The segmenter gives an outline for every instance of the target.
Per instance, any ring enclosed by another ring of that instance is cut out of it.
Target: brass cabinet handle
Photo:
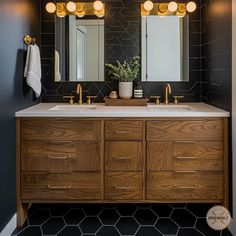
[[[71,189],[72,185],[66,186],[52,186],[48,184],[48,186],[47,184],[48,189],[58,190],[62,190]]]
[[[46,156],[50,159],[71,159],[72,157],[72,155],[64,156],[56,156],[48,155]]]
[[[187,189],[185,190],[190,189],[195,189],[198,187],[196,186],[180,186],[174,185],[173,188],[176,189],[180,189],[184,190]]]
[[[182,140],[184,141],[174,141],[174,143],[185,143],[190,144],[191,143],[195,143],[197,141],[186,141]]]
[[[129,131],[114,131],[115,134],[131,134],[133,132]]]
[[[129,161],[133,159],[131,157],[119,156],[118,156],[114,158],[117,160],[125,160]]]
[[[184,171],[180,170],[175,170],[174,172],[178,174],[179,173],[197,173],[197,171],[188,171],[182,170]]]
[[[132,190],[132,187],[128,186],[127,187],[125,186],[118,186],[114,185],[114,188],[118,190]]]
[[[188,160],[193,159],[197,159],[197,157],[195,156],[190,156],[188,157],[175,157],[175,159],[179,159]]]
[[[68,144],[73,142],[71,141],[63,141],[57,140],[59,141],[48,141],[49,144],[53,144],[57,145],[58,144],[59,145],[64,144]]]

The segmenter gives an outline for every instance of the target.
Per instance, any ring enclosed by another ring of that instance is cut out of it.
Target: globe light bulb
[[[176,12],[178,8],[178,4],[174,1],[173,1],[169,3],[168,6],[168,10],[171,12]]]
[[[147,11],[151,11],[153,9],[154,5],[152,1],[148,0],[149,1],[145,1],[144,5],[144,9]]]
[[[49,13],[54,13],[56,10],[56,4],[52,2],[50,2],[46,4],[46,11]]]
[[[191,13],[192,12],[194,12],[196,10],[197,6],[195,2],[189,1],[191,2],[188,2],[186,6],[186,10]]]
[[[75,12],[76,10],[76,6],[75,2],[70,1],[66,4],[66,8],[68,12]]]
[[[103,3],[100,1],[98,0],[94,2],[93,6],[96,11],[101,11],[103,8]]]

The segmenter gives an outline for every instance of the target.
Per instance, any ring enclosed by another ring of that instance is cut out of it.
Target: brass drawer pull
[[[131,134],[133,132],[129,131],[114,131],[115,134]]]
[[[71,141],[62,141],[58,140],[60,141],[48,141],[49,144],[53,144],[57,145],[58,143],[58,145],[63,144],[68,144],[73,142]]]
[[[54,186],[48,185],[48,187],[47,185],[48,189],[58,190],[62,190],[71,189],[72,185],[66,186]]]
[[[188,157],[174,157],[177,159],[184,159],[182,160],[187,159],[185,160],[192,159],[197,159],[197,157],[195,156],[190,156]]]
[[[64,156],[54,156],[48,155],[47,157],[50,159],[58,159],[62,160],[71,159],[72,157],[72,155]]]
[[[114,185],[114,188],[118,190],[132,190],[132,187],[128,186],[128,187],[123,186],[122,188],[122,186],[118,186]]]
[[[197,173],[197,171],[173,171],[176,173]]]
[[[72,124],[73,122],[74,121],[64,120],[50,120],[51,123],[59,123]]]
[[[197,142],[195,141],[173,141],[176,143],[186,143],[189,144]]]
[[[122,160],[126,161],[130,161],[133,159],[130,157],[124,157],[126,156],[121,157],[123,156],[119,156],[114,158],[117,160],[121,160],[122,162]]]
[[[187,189],[185,190],[190,189],[195,189],[198,187],[196,186],[178,186],[174,185],[173,188],[176,189],[180,189],[184,190]]]

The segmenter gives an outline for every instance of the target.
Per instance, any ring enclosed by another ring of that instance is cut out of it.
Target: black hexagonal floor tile
[[[117,209],[118,213],[122,216],[132,216],[134,214],[137,209],[135,205],[131,204],[119,204],[117,207]]]
[[[170,206],[176,209],[177,208],[185,208],[187,204],[185,203],[173,203],[169,204]]]
[[[139,222],[140,225],[154,225],[157,219],[157,216],[153,213],[151,209],[138,209],[134,215],[135,219]]]
[[[138,231],[135,235],[136,236],[160,236],[163,235],[154,228],[156,227],[149,226],[141,226]]]
[[[67,212],[67,213],[64,217],[65,221],[67,225],[78,225],[85,217],[85,215],[82,209],[72,209]]]
[[[133,217],[121,217],[118,221],[116,225],[115,226],[122,235],[131,235],[135,234],[135,233],[139,227],[139,225],[135,220]]]
[[[210,236],[220,236],[221,234],[221,232],[220,231],[216,231],[209,227],[206,221],[206,218],[198,218],[197,221],[196,226],[195,226],[199,231],[205,235]]]
[[[89,216],[96,216],[102,211],[103,207],[99,204],[87,204],[83,206],[83,209],[86,215]]]
[[[87,217],[79,224],[81,225],[79,225],[82,231],[82,233],[89,234],[89,233],[93,234],[97,232],[98,230],[102,225],[100,221],[97,217]]]
[[[233,236],[229,230],[228,229],[224,229],[226,230],[223,230],[221,236]]]
[[[50,234],[48,235],[57,234],[65,225],[65,224],[62,217],[51,217],[48,221],[43,224],[42,227],[43,234]]]
[[[187,204],[186,208],[192,213],[196,216],[199,217],[206,217],[207,213],[210,208],[214,206],[214,204]]]
[[[50,208],[51,215],[54,216],[61,216],[65,215],[70,209],[72,207],[68,204],[53,204]]]
[[[50,218],[50,213],[49,209],[39,209],[37,210],[33,213],[30,215],[29,220],[29,224],[32,225],[40,225],[44,223],[44,222]]]
[[[183,227],[194,227],[195,222],[196,220],[195,216],[192,215],[188,210],[184,209],[174,209],[173,213],[171,215],[171,219],[180,226]]]
[[[119,232],[117,231],[115,227],[111,226],[103,226],[97,233],[96,235],[99,236],[120,236]]]
[[[67,227],[63,228],[63,230],[58,233],[57,236],[78,236],[82,235],[82,234],[78,226],[65,226]]]
[[[100,220],[101,220],[104,225],[114,225],[116,223],[120,216],[119,215],[115,209],[103,209],[101,213],[99,215]]]
[[[180,228],[179,232],[178,232],[177,236],[204,236],[204,235],[195,229],[193,228]]]
[[[169,217],[171,213],[173,210],[173,209],[170,205],[166,204],[153,204],[151,207],[152,211],[153,210],[157,216],[162,217]]]
[[[36,236],[40,236],[42,235],[41,230],[39,226],[33,226],[25,228],[22,232],[17,235],[22,236],[33,236],[31,235]]]
[[[156,228],[163,234],[174,234],[174,235],[176,234],[178,230],[178,226],[169,218],[159,218],[156,224],[155,225]]]

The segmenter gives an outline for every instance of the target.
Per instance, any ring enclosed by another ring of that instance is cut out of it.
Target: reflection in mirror
[[[164,16],[166,17],[152,15],[154,16],[143,16],[141,25],[142,29],[142,81],[189,81],[189,31],[188,16],[183,17],[173,16]]]
[[[60,18],[56,17],[55,50],[55,82],[93,81],[104,81],[104,20],[99,18],[87,19],[80,19],[73,15],[71,15],[64,18]]]

